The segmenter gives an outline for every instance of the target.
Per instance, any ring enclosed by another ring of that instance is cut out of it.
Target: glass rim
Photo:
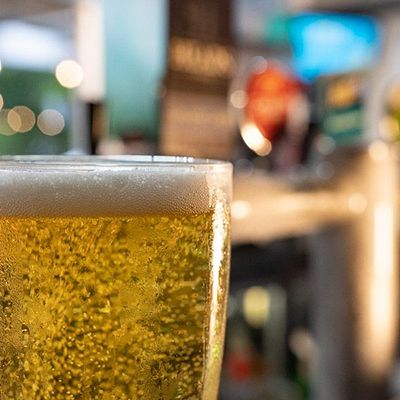
[[[58,169],[63,169],[68,170],[72,168],[88,167],[98,169],[114,167],[125,169],[175,169],[180,168],[184,169],[223,172],[228,172],[232,170],[232,165],[229,161],[183,156],[142,155],[28,155],[0,156],[0,169],[16,167],[27,169],[43,169],[47,170]]]

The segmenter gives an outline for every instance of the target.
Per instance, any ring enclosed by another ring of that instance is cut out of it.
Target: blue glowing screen
[[[379,53],[380,45],[380,30],[376,21],[369,16],[352,14],[325,14],[314,13],[310,14],[301,14],[291,19],[289,23],[289,35],[294,57],[293,68],[300,78],[306,81],[312,81],[319,76],[329,74],[341,73],[366,68],[373,64]]]

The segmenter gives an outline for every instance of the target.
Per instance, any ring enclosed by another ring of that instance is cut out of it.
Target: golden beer
[[[0,190],[9,183],[8,202],[4,193],[0,196],[0,257],[0,399],[105,399],[216,399],[222,352],[229,258],[228,213],[230,168],[224,164],[211,165],[164,162],[146,165],[125,159],[122,166],[115,161],[98,161],[96,166],[86,159],[70,167],[66,160],[50,166],[40,162],[0,162]]]

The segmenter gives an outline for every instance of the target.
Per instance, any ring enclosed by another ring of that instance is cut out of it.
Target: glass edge
[[[114,155],[110,156],[94,155],[15,155],[11,156],[5,155],[0,155],[0,167],[6,165],[10,166],[21,163],[30,166],[49,168],[53,166],[70,166],[88,165],[102,167],[112,166],[125,167],[178,167],[209,170],[216,171],[233,171],[233,166],[229,161],[181,156],[140,155]]]

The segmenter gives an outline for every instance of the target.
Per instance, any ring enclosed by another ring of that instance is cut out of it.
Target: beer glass
[[[229,208],[231,184],[231,166],[227,163],[176,157],[56,157],[0,157],[0,399],[15,400],[57,399],[63,400],[216,399],[223,346],[229,260]]]

